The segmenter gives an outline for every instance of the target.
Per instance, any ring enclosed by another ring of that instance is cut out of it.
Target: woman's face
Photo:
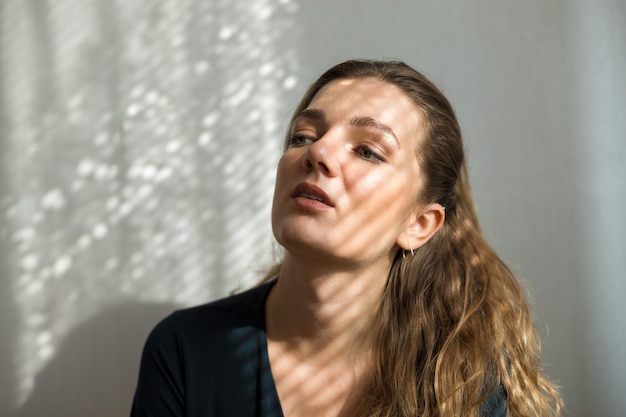
[[[279,243],[290,253],[353,264],[367,265],[376,262],[389,262],[398,245],[401,239],[417,208],[417,195],[421,182],[416,153],[421,117],[414,104],[396,86],[374,79],[337,79],[320,90],[307,108],[296,117],[291,129],[288,148],[279,161],[272,212],[272,221],[274,234]]]

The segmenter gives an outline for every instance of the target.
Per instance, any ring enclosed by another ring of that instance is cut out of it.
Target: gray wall
[[[251,282],[271,260],[269,212],[275,164],[286,119],[306,84],[327,66],[350,57],[397,58],[416,66],[441,86],[456,107],[466,138],[472,182],[486,235],[528,288],[544,343],[544,357],[551,376],[561,383],[569,416],[626,416],[626,330],[625,319],[626,221],[621,211],[626,207],[626,3],[620,0],[500,1],[337,1],[307,2],[250,0],[245,5],[230,1],[83,1],[7,0],[0,5],[0,325],[0,415],[125,415],[129,409],[142,341],[156,321],[174,308],[214,299]]]

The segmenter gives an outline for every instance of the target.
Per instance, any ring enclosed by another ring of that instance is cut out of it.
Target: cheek
[[[279,160],[276,171],[276,175],[273,198],[272,215],[281,210],[281,208],[289,198],[289,195],[293,187],[295,186],[294,179],[298,177],[298,168],[302,165],[297,155],[289,152],[284,154],[283,154]]]
[[[287,176],[285,172],[285,167],[284,154],[280,159],[277,166],[276,171],[276,175],[274,187],[273,201],[272,212],[276,210],[280,199],[284,189],[285,185],[284,183]]]
[[[288,154],[284,154],[279,160],[276,171],[275,189],[275,193],[279,191],[284,185],[291,176],[290,172],[292,172],[294,163],[293,158],[289,158]]]
[[[291,149],[282,154],[278,162],[277,171],[277,178],[281,177],[281,174],[289,176],[289,175],[293,175],[294,170],[300,168],[302,165],[302,161],[303,155],[299,148],[297,149]]]
[[[354,186],[359,188],[359,194],[377,196],[377,200],[388,198],[402,194],[408,195],[413,189],[407,175],[401,172],[394,171],[388,172],[381,171],[379,172],[369,172],[357,173],[354,177]]]
[[[410,217],[418,205],[417,194],[418,185],[417,184],[416,177],[407,174],[386,183],[387,191],[384,199],[385,199],[390,210],[393,210],[396,215],[399,216],[399,221],[403,221]]]
[[[389,213],[392,217],[398,217],[398,221],[404,220],[405,214],[411,211],[415,204],[414,191],[414,186],[409,182],[405,176],[394,176],[374,174],[362,177],[359,182],[359,192],[360,198],[358,203],[364,210],[365,216],[379,216],[385,213]]]

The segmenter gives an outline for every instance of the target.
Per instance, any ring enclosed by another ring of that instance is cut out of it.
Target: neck
[[[348,267],[344,264],[331,266],[320,259],[301,262],[288,254],[282,265],[278,281],[272,290],[266,304],[266,318],[268,349],[272,372],[284,415],[297,416],[323,415],[328,416],[352,416],[366,393],[373,373],[373,329],[378,307],[387,277],[389,266]]]
[[[267,300],[267,324],[268,338],[282,345],[296,355],[304,358],[321,357],[339,352],[359,358],[363,358],[363,353],[371,351],[374,321],[389,269],[389,265],[370,265],[366,267],[356,267],[336,266],[302,263],[287,254],[278,281]]]

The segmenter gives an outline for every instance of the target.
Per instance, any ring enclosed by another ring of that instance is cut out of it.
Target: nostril
[[[303,160],[303,164],[306,169],[309,170],[313,168],[313,163],[310,156],[310,152],[308,151],[307,151],[304,156]]]
[[[320,161],[319,163],[318,161],[318,166],[320,171],[324,172],[326,174],[330,174],[330,170],[328,166],[324,163]]]
[[[305,167],[307,170],[311,170],[313,169],[313,165],[310,161],[310,160],[307,159],[305,163]]]

